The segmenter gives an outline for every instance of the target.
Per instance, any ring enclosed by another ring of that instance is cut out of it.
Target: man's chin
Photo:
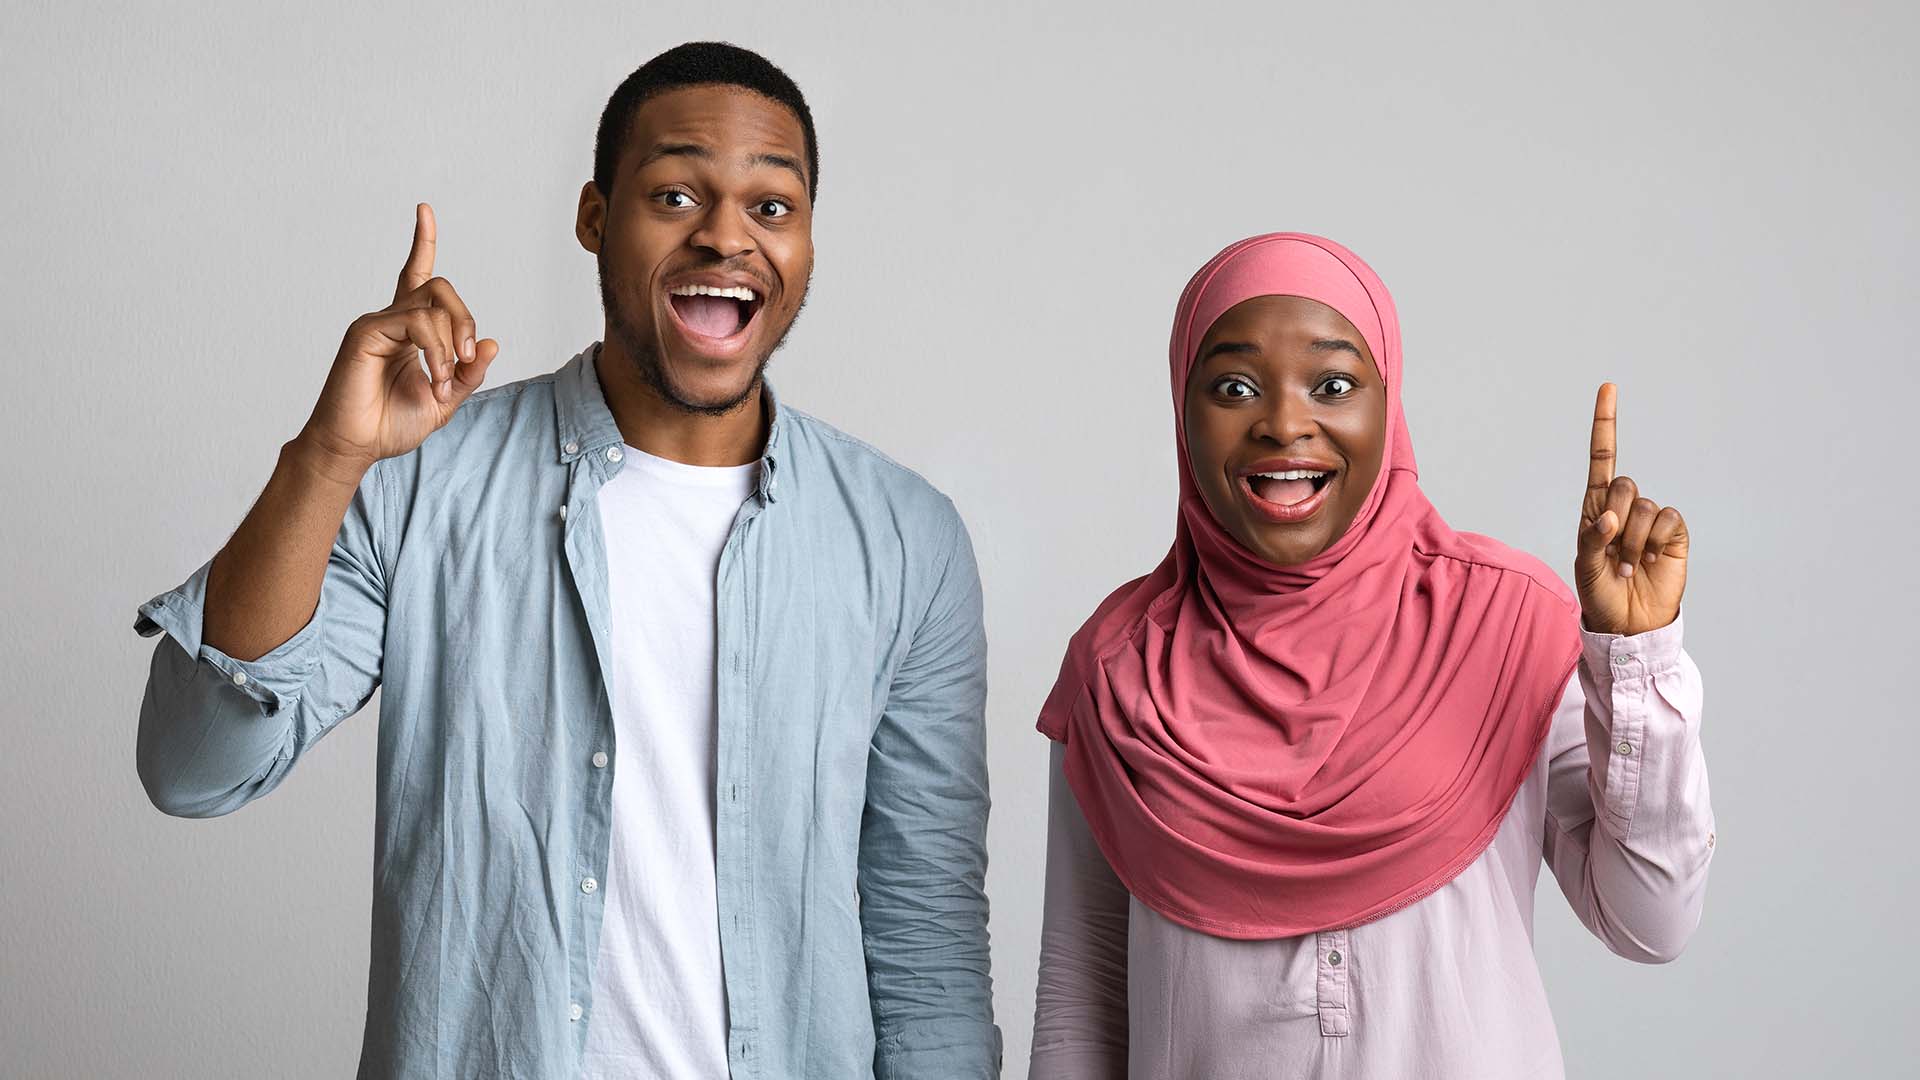
[[[729,414],[756,399],[761,386],[764,362],[732,364],[723,372],[687,373],[683,367],[668,359],[654,374],[659,378],[649,380],[655,390],[669,403],[685,411],[713,415]]]

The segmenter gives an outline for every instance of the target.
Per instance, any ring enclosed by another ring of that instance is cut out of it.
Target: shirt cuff
[[[1001,1075],[1003,1045],[1000,1030],[992,1022],[954,1018],[945,1020],[916,1022],[879,1039],[876,1045],[876,1076],[883,1078],[943,1077],[953,1080],[991,1080]]]
[[[1581,629],[1583,656],[1589,671],[1597,677],[1611,681],[1651,677],[1667,672],[1677,665],[1682,654],[1683,614],[1678,614],[1667,626],[1633,635],[1598,633]]]
[[[317,609],[306,625],[284,643],[254,661],[237,660],[202,641],[207,582],[211,560],[179,586],[140,605],[133,628],[142,638],[166,633],[189,655],[215,669],[228,686],[257,702],[270,717],[293,703],[309,680],[319,657],[318,631],[326,604],[324,591]]]

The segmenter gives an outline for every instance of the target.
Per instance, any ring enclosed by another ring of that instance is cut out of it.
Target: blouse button
[[[1616,746],[1616,753],[1624,756],[1633,754],[1633,747],[1631,743],[1626,741],[1621,741]]]
[[[1341,954],[1337,949],[1329,952],[1327,959],[1330,966],[1339,966],[1343,960]]]

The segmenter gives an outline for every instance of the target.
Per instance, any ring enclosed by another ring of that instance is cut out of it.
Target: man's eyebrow
[[[1198,363],[1204,363],[1216,355],[1229,354],[1259,354],[1260,348],[1251,342],[1231,341],[1221,341],[1215,343],[1204,352],[1199,359]]]
[[[804,189],[807,185],[807,176],[799,161],[792,157],[780,154],[762,153],[754,156],[752,163],[757,166],[768,166],[790,170],[800,181]]]
[[[1351,352],[1357,358],[1363,358],[1362,353],[1356,345],[1349,341],[1342,339],[1324,338],[1326,339],[1315,339],[1310,346],[1316,351],[1322,352],[1344,350]]]
[[[711,148],[698,143],[681,142],[656,144],[637,164],[636,168],[643,168],[658,160],[669,157],[690,157],[710,162],[714,160],[715,154]],[[790,156],[772,153],[761,153],[753,156],[750,160],[751,165],[786,169],[802,182],[803,188],[807,183],[807,175],[799,160]]]
[[[638,163],[637,168],[642,168],[658,160],[668,157],[692,157],[710,161],[714,157],[712,150],[704,145],[693,143],[659,143],[654,145]]]

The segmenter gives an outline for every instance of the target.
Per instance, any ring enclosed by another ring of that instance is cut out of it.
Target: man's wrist
[[[341,489],[349,493],[356,489],[375,461],[372,457],[339,452],[328,447],[305,430],[281,447],[281,464],[328,488]]]

